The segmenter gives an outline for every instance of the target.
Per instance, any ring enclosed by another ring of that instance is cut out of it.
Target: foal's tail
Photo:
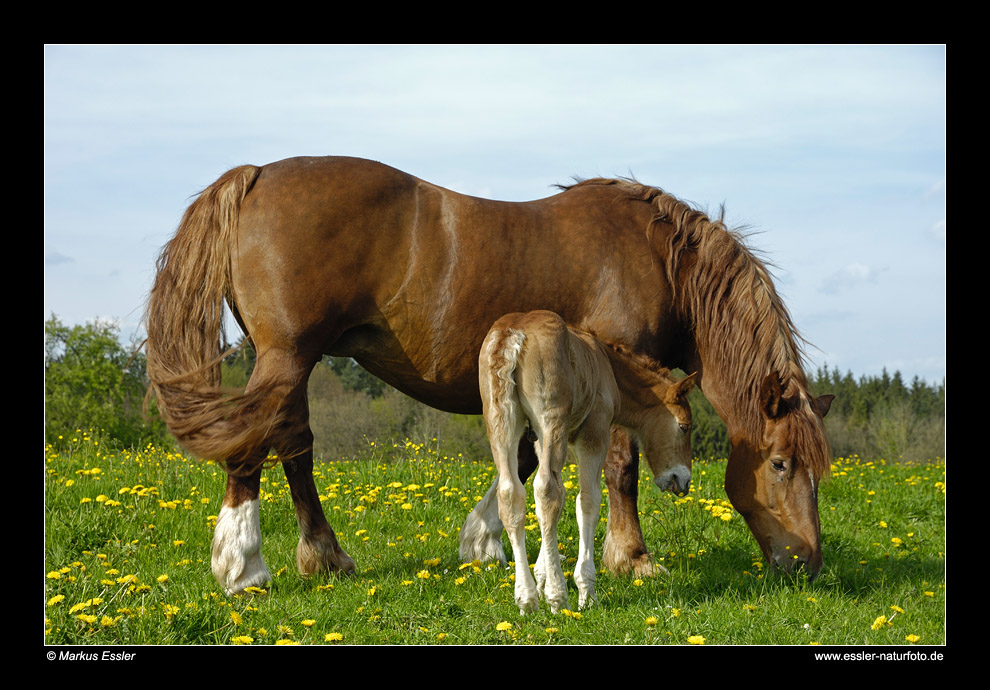
[[[487,366],[483,374],[488,377],[489,403],[486,420],[493,441],[497,434],[499,438],[512,432],[522,412],[517,393],[517,386],[514,374],[518,364],[519,355],[526,337],[522,331],[514,329],[507,329],[494,332],[485,343]]]
[[[194,455],[223,462],[243,460],[263,444],[276,420],[264,391],[246,393],[221,389],[221,361],[225,355],[224,302],[231,299],[231,266],[230,239],[236,226],[241,203],[261,171],[256,166],[242,166],[229,171],[203,191],[187,210],[173,239],[163,248],[157,262],[157,274],[148,303],[146,317],[147,338],[146,351],[150,386],[147,397],[156,396],[159,413],[176,439]]]

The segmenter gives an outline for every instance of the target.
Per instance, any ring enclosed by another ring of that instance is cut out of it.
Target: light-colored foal
[[[509,536],[515,563],[515,601],[523,613],[535,610],[542,593],[554,614],[568,607],[566,587],[558,550],[557,528],[565,492],[561,475],[570,445],[578,460],[580,489],[576,504],[579,527],[579,554],[574,574],[581,609],[595,601],[594,532],[601,506],[601,479],[612,423],[627,429],[638,442],[654,474],[658,487],[684,493],[689,489],[691,457],[690,441],[691,413],[686,397],[694,384],[694,374],[678,382],[654,362],[601,342],[591,335],[570,328],[554,312],[540,311],[505,315],[495,323],[485,338],[479,360],[479,380],[485,419],[498,476],[486,499],[497,494],[498,514]],[[534,482],[536,510],[543,540],[533,575],[530,571],[525,546],[526,490],[518,476],[518,444],[529,428],[535,435],[539,465]],[[462,554],[471,533],[461,535]],[[487,518],[476,507],[478,525]],[[490,534],[490,525],[476,532]]]

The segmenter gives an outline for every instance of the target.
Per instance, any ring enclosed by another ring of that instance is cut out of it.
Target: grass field
[[[249,596],[225,597],[210,573],[210,541],[225,482],[221,468],[153,447],[131,450],[110,449],[95,436],[78,432],[45,449],[45,642],[51,645],[362,645],[624,644],[647,645],[940,645],[945,643],[945,466],[939,461],[923,465],[838,458],[820,494],[825,566],[816,582],[770,574],[742,518],[730,508],[723,491],[724,461],[695,462],[690,496],[662,495],[643,474],[639,508],[646,542],[670,574],[642,580],[599,573],[599,604],[587,610],[552,615],[547,608],[523,617],[513,603],[512,570],[498,565],[459,561],[457,530],[494,478],[494,466],[485,458],[439,457],[429,442],[370,443],[365,458],[317,465],[316,480],[325,510],[343,546],[359,565],[355,576],[301,578],[295,570],[294,551],[298,535],[288,488],[280,468],[266,471],[262,486],[263,554],[274,577],[270,589]],[[578,546],[573,504],[577,481],[573,466],[565,470],[569,505],[561,521],[559,546],[571,586],[571,606],[578,604],[570,573]],[[527,535],[531,562],[536,558],[539,535],[534,512]],[[598,531],[598,558],[606,527],[604,507]]]

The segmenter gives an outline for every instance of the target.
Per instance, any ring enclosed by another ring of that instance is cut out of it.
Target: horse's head
[[[771,374],[763,382],[760,394],[760,406],[764,421],[763,436],[755,443],[749,439],[734,439],[726,473],[725,490],[732,504],[743,516],[767,560],[774,566],[789,572],[802,565],[813,580],[823,565],[818,510],[818,483],[828,467],[822,467],[822,459],[830,460],[830,452],[822,423],[834,396],[828,395],[810,399],[799,395],[783,396],[778,376]]]
[[[660,386],[654,386],[659,403],[651,407],[647,420],[638,431],[638,436],[643,446],[643,451],[654,477],[654,481],[661,490],[668,490],[678,494],[686,494],[690,489],[692,453],[691,443],[692,415],[687,396],[695,385],[696,373],[676,382],[670,380]]]

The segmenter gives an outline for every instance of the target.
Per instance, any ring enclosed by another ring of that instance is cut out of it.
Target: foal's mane
[[[677,309],[692,329],[698,353],[705,365],[704,378],[721,382],[727,393],[722,412],[755,441],[762,439],[764,419],[758,405],[761,384],[769,373],[777,373],[783,393],[795,413],[807,417],[806,423],[791,425],[800,459],[808,465],[816,477],[828,476],[831,452],[819,420],[811,408],[812,401],[804,368],[804,339],[798,332],[785,305],[776,292],[769,270],[747,245],[741,232],[726,227],[722,219],[712,220],[707,215],[661,189],[640,184],[634,180],[594,178],[578,182],[569,188],[592,185],[610,185],[634,199],[650,204],[655,213],[646,231],[655,259],[660,262],[671,287]]]

